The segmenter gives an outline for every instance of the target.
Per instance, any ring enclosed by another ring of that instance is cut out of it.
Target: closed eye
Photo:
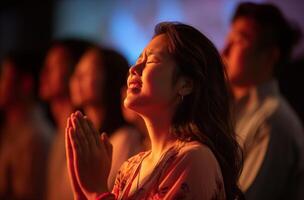
[[[148,61],[145,63],[156,63],[156,61]]]
[[[152,55],[150,56],[149,56],[146,62],[147,63],[159,63],[160,61],[156,56]]]

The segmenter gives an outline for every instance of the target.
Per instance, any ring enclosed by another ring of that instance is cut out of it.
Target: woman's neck
[[[158,161],[162,154],[168,149],[175,143],[177,139],[170,133],[171,119],[172,118],[165,116],[167,115],[161,114],[163,115],[159,115],[156,117],[143,117],[144,120],[146,125],[151,142],[151,154],[150,159],[156,161]]]
[[[87,105],[84,107],[84,111],[85,113],[92,122],[95,127],[95,128],[99,129],[101,128],[104,121],[105,114],[105,110],[102,106],[98,105]]]
[[[64,130],[66,126],[66,121],[69,115],[73,112],[73,108],[72,106],[69,98],[61,98],[59,99],[53,100],[50,105],[53,116],[55,121],[57,125],[59,130]]]

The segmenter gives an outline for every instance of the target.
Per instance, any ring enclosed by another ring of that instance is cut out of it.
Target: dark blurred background
[[[12,1],[6,0],[0,2],[0,60],[7,51],[19,49],[24,50],[32,49],[43,51],[52,39],[67,37],[78,37],[92,40],[117,49],[126,56],[130,63],[133,63],[143,48],[152,36],[154,25],[159,22],[167,20],[172,21],[179,21],[193,25],[207,35],[215,44],[220,51],[224,44],[225,36],[228,30],[231,16],[237,4],[242,1],[236,0],[153,0],[148,1],[136,0],[113,0],[109,1],[103,0],[71,0],[17,1]],[[293,61],[289,66],[287,71],[283,73],[280,79],[281,88],[296,109],[303,114],[303,107],[301,104],[303,97],[303,92],[295,91],[295,87],[303,87],[302,77],[304,50],[304,40],[302,39],[293,54]],[[300,0],[276,0],[268,1],[256,0],[253,2],[271,2],[278,6],[290,20],[294,21],[304,32],[304,3]]]
[[[132,63],[135,60],[141,50],[152,36],[154,25],[158,22],[166,20],[186,22],[193,25],[209,36],[220,50],[224,43],[224,37],[228,30],[231,15],[240,0],[152,0],[148,1],[136,0],[113,0],[109,1],[105,0],[70,0],[20,1],[13,1],[5,0],[0,2],[0,56],[9,50],[17,48],[40,48],[45,46],[51,39],[72,36],[76,36],[86,38],[118,48]],[[300,0],[276,0],[268,1],[256,0],[252,2],[271,2],[277,5],[285,14],[290,20],[295,21],[304,31],[304,15],[303,17],[304,3]],[[295,52],[295,57],[300,56],[304,49],[304,41],[302,40]]]

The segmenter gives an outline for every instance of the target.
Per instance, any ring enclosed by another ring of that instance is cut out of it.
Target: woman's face
[[[97,50],[88,50],[82,57],[76,67],[76,69],[71,79],[70,84],[70,90],[72,102],[75,106],[84,106],[90,104],[101,103],[103,83],[104,83],[104,69],[102,63],[101,58]]]
[[[65,96],[68,90],[68,80],[70,75],[69,68],[69,55],[64,47],[58,46],[51,48],[48,53],[45,60],[45,63],[42,70],[40,80],[40,87],[39,92],[42,99],[46,100],[50,100],[58,97]]]
[[[170,108],[172,112],[174,111],[178,97],[178,88],[173,83],[173,77],[176,65],[172,57],[169,52],[168,45],[168,39],[166,35],[162,34],[152,39],[146,47],[138,59],[135,65],[131,67],[129,71],[127,95],[124,101],[125,106],[141,114],[157,113],[157,111],[163,112]]]

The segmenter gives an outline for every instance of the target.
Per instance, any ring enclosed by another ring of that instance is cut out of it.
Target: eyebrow
[[[153,55],[159,56],[163,55],[164,57],[164,52],[158,51],[153,50],[155,49],[148,49],[150,50],[145,50],[141,53],[140,54],[137,59],[144,57],[143,56],[143,52],[144,52],[146,56]]]
[[[165,52],[157,50],[151,49],[149,51],[148,49],[146,55],[149,56],[150,55],[154,55],[160,57],[165,57],[166,56]]]

